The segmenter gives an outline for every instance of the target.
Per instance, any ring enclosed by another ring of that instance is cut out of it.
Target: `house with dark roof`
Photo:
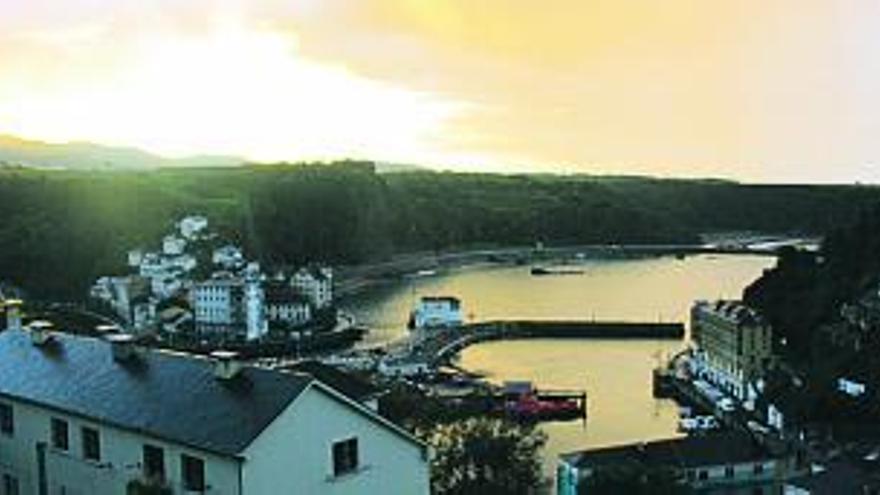
[[[773,361],[772,341],[773,337],[772,328],[757,312],[740,301],[719,300],[714,302],[698,301],[691,307],[691,331],[693,340],[696,346],[692,363],[697,369],[699,375],[703,376],[719,388],[743,401],[752,401],[756,399],[758,384],[770,368]]]
[[[285,370],[307,374],[353,399],[368,406],[375,411],[379,411],[379,399],[386,394],[387,390],[378,387],[366,379],[319,361],[310,359],[301,361],[285,366]]]
[[[756,443],[750,435],[744,432],[732,431],[722,433],[687,437],[592,449],[560,456],[557,471],[557,495],[577,495],[590,492],[590,484],[602,479],[603,473],[619,472],[620,466],[635,466],[644,472],[666,470],[674,474],[679,483],[696,493],[709,494],[717,493],[732,494],[775,494],[781,492],[782,482],[788,466],[788,460],[774,455]]]
[[[427,446],[362,404],[309,374],[245,366],[231,353],[217,353],[207,358],[142,348],[126,334],[101,339],[12,329],[0,332],[0,488],[19,494],[122,494],[135,485],[160,486],[175,494],[342,494],[429,493]]]
[[[273,281],[265,284],[265,313],[269,322],[295,326],[307,323],[312,319],[312,313],[309,301],[306,297],[296,292],[294,288],[283,282]]]
[[[321,309],[331,306],[333,299],[333,272],[330,267],[314,265],[303,266],[290,277],[290,284],[296,292],[304,297],[317,309]]]

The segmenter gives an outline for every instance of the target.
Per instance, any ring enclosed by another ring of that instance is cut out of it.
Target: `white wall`
[[[142,451],[145,443],[163,448],[166,477],[176,494],[187,493],[182,490],[180,456],[184,453],[205,461],[205,481],[211,488],[207,493],[214,495],[239,495],[238,461],[139,435],[128,431],[102,425],[74,416],[56,413],[29,405],[0,398],[2,402],[13,404],[15,427],[12,438],[0,433],[0,474],[11,474],[18,478],[22,495],[38,495],[37,444],[44,441],[47,445],[46,464],[50,495],[60,493],[61,486],[65,486],[67,495],[124,494],[127,483],[141,474]],[[99,430],[101,447],[101,462],[96,462],[82,458],[81,426],[89,426]],[[68,421],[69,449],[66,453],[51,447],[51,420],[54,417]]]
[[[427,495],[429,491],[428,465],[421,448],[313,386],[296,399],[294,405],[273,422],[246,451],[243,478],[245,495],[281,494],[360,495]],[[354,436],[358,437],[360,469],[354,473],[334,479],[332,472],[332,445],[334,441],[343,440]]]

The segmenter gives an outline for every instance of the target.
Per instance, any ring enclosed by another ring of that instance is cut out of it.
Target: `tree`
[[[435,453],[431,468],[432,485],[436,494],[443,495],[512,495],[532,493],[543,481],[539,452],[546,442],[546,435],[531,425],[522,425],[505,419],[489,418],[473,418],[437,426],[427,435]]]
[[[692,493],[692,489],[682,482],[678,474],[674,469],[660,466],[650,466],[634,461],[626,461],[610,466],[604,466],[596,470],[594,475],[584,484],[579,489],[579,493],[594,495],[614,495],[618,494],[639,495],[680,495]]]

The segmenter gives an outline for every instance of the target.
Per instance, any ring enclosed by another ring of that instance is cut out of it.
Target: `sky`
[[[750,182],[880,182],[880,2],[855,0],[67,0],[0,0],[0,133],[53,142],[82,141],[139,147],[162,155],[227,154],[262,162],[357,158],[486,172],[548,172],[730,178]]]

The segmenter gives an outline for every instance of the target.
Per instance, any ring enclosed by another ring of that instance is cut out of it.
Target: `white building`
[[[178,223],[180,234],[185,238],[189,240],[193,240],[203,231],[208,228],[208,221],[206,217],[202,216],[187,216]]]
[[[213,325],[232,325],[243,320],[241,305],[244,294],[244,285],[242,280],[234,278],[215,278],[194,285],[192,293],[192,300],[194,312],[194,317],[196,324]]]
[[[429,494],[427,447],[367,407],[306,374],[284,372],[243,366],[227,355],[213,360],[157,351],[139,350],[123,338],[114,343],[69,335],[54,335],[51,340],[32,339],[25,331],[0,331],[0,475],[7,492],[25,495],[52,494],[123,494],[131,484],[165,486],[175,494],[209,493],[223,495],[324,494],[332,495]]]
[[[691,364],[695,374],[704,377],[723,390],[741,400],[752,402],[755,398],[755,386],[764,376],[773,361],[772,342],[772,330],[769,324],[755,311],[739,301],[717,301],[713,302],[699,301],[691,307],[691,330],[693,342],[697,345]]]
[[[195,284],[192,293],[192,298],[196,328],[201,331],[233,333],[243,333],[249,341],[263,336],[269,331],[265,313],[265,296],[259,279],[229,278],[218,278]]]
[[[212,256],[212,261],[214,264],[226,269],[231,270],[239,267],[243,265],[245,261],[243,253],[238,247],[231,245],[226,245],[213,251]]]
[[[284,283],[268,283],[265,288],[265,295],[266,317],[269,322],[279,322],[294,326],[304,324],[310,321],[312,317],[311,308],[309,303],[306,299],[295,292],[293,288],[285,284]]]
[[[128,266],[134,268],[138,268],[141,264],[143,257],[143,253],[140,249],[136,250],[129,251],[127,256],[128,260]]]
[[[150,289],[149,280],[138,276],[128,276],[124,277],[103,277],[97,280],[89,292],[92,297],[108,303],[115,313],[130,325],[135,323],[135,310],[136,302],[142,302],[147,299]]]
[[[185,239],[176,235],[168,235],[163,238],[162,250],[163,254],[170,256],[175,256],[183,254],[187,243]]]
[[[333,298],[333,276],[332,269],[328,267],[322,267],[313,266],[300,268],[290,279],[291,286],[300,294],[305,297],[313,304],[316,309],[322,309],[331,305]]]
[[[453,327],[460,326],[463,322],[460,300],[454,297],[437,297],[430,296],[426,297],[422,297],[418,305],[412,314],[412,326],[416,329]]]

